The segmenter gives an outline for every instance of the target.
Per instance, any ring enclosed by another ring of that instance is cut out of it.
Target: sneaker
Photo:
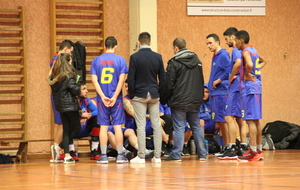
[[[118,154],[116,161],[116,163],[127,163],[128,161],[128,159],[124,156],[123,152],[122,154]]]
[[[181,162],[182,160],[181,159],[177,159],[170,156],[166,158],[161,159],[164,161],[176,161]]]
[[[206,158],[199,158],[200,163],[202,160],[203,162],[206,161]]]
[[[181,155],[184,156],[190,156],[189,150],[187,146],[188,145],[184,145]]]
[[[97,161],[97,163],[103,164],[107,164],[108,162],[108,158],[106,154],[102,154],[101,156]]]
[[[67,164],[70,163],[75,163],[75,160],[71,157],[67,157],[69,158],[64,158],[64,162],[62,162]]]
[[[145,159],[149,159],[154,157],[154,152],[155,151],[146,149],[145,154]]]
[[[228,148],[229,147],[223,147],[219,153],[215,153],[214,156],[219,157],[217,156],[222,156]]]
[[[264,160],[264,151],[257,150],[258,155],[259,153],[260,159],[258,160]]]
[[[232,149],[228,149],[221,155],[216,157],[219,159],[222,160],[236,160],[238,157],[236,153],[235,148],[230,148]]]
[[[127,160],[131,160],[134,156],[132,152],[128,150],[126,150],[125,149],[124,154],[127,159]]]
[[[152,163],[161,163],[161,158],[159,158],[153,157],[151,160]]]
[[[98,160],[100,157],[100,152],[96,149],[92,150],[91,153],[90,160]]]
[[[70,156],[74,159],[72,160],[79,161],[78,154],[79,153],[75,150],[71,150],[70,152]]]
[[[129,161],[131,162],[129,163],[140,164],[145,163],[145,159],[141,158],[138,156],[137,156]]]
[[[60,157],[60,153],[58,149],[56,148],[59,146],[53,145],[51,147],[51,154],[54,161],[54,162],[58,162],[58,161]]]
[[[251,161],[259,160],[260,157],[258,153],[257,155],[257,152],[250,150],[250,153],[246,155],[240,156],[238,156],[238,160],[242,162],[246,162]]]
[[[245,145],[240,145],[240,146],[237,150],[236,154],[239,156],[241,156],[249,154],[249,150],[248,152],[249,148]]]

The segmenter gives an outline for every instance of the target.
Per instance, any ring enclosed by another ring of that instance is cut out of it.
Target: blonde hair
[[[57,78],[57,81],[60,81],[64,79],[65,76],[68,80],[71,74],[75,79],[77,76],[75,68],[70,64],[70,63],[72,59],[70,54],[66,53],[62,53],[60,54],[59,54],[57,59],[55,62],[55,63],[52,68],[52,72],[50,76],[50,80],[51,79]]]

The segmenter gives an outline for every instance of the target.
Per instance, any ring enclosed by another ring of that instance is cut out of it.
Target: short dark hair
[[[237,39],[242,39],[246,45],[247,44],[248,44],[250,40],[250,36],[248,32],[244,30],[239,30],[241,31],[238,31],[235,35]]]
[[[216,41],[219,41],[220,43],[220,39],[218,35],[214,33],[210,34],[205,38],[207,39],[211,37]]]
[[[72,48],[74,43],[70,40],[66,40],[62,41],[60,45],[59,50],[63,50],[66,46],[68,49]]]
[[[86,85],[87,84],[83,81],[78,81],[77,85],[78,84],[80,86]]]
[[[234,35],[239,31],[234,27],[229,27],[228,30],[227,28],[223,34],[223,36],[229,36]]]
[[[151,35],[147,32],[143,32],[139,34],[138,41],[142,44],[149,44],[151,41]]]
[[[182,38],[176,38],[173,42],[173,46],[175,46],[179,48],[179,50],[186,48],[186,41]]]
[[[115,37],[113,36],[108,36],[105,41],[105,46],[107,49],[111,49],[115,47],[117,45],[117,41]]]

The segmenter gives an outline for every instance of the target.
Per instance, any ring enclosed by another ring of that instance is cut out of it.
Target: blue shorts
[[[54,123],[59,125],[62,124],[62,121],[60,113],[56,110],[54,103],[53,93],[52,95],[51,93],[51,98],[50,96],[51,100],[52,108],[54,116]]]
[[[191,131],[191,128],[188,122],[186,122],[185,131],[185,132],[190,131]]]
[[[114,134],[115,134],[114,126],[113,125],[109,125],[108,128],[108,132],[110,132]],[[126,127],[122,127],[122,132],[123,134],[126,129]]]
[[[229,93],[228,98],[226,104],[226,115],[230,115],[241,118],[242,117],[241,110],[241,97],[240,92],[231,92],[233,93]]]
[[[243,98],[242,106],[242,110],[243,120],[257,120],[262,119],[262,102],[261,94],[250,94]]]
[[[116,125],[125,124],[125,116],[122,101],[117,101],[113,107],[107,107],[102,103],[104,102],[98,102],[98,117],[97,124],[100,125]]]
[[[204,133],[207,134],[215,134],[216,133],[215,124],[215,123],[210,120],[205,120],[204,129]]]
[[[153,129],[151,123],[151,122],[148,118],[146,121],[146,137],[152,136],[153,134]]]
[[[227,95],[217,95],[215,96],[210,96],[211,109],[212,113],[212,121],[216,123],[219,122],[225,122],[225,115],[226,109]]]
[[[80,138],[91,136],[91,127],[89,127],[86,125],[82,125],[81,128],[81,132],[80,133],[76,135],[75,139]]]
[[[132,130],[136,131],[136,127],[135,122],[133,119],[132,121],[128,122],[125,123],[125,130],[124,131],[127,129],[134,129]]]

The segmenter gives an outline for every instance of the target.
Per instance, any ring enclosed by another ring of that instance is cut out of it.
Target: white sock
[[[262,151],[262,145],[257,145],[257,149],[261,151]]]
[[[75,151],[75,147],[74,144],[69,144],[69,151]]]
[[[93,150],[97,149],[96,150],[98,149],[99,141],[92,141],[92,145],[91,149]]]
[[[138,149],[138,145],[137,143],[134,147],[137,151]]]
[[[250,146],[250,149],[255,152],[257,151],[257,147],[255,146]]]

